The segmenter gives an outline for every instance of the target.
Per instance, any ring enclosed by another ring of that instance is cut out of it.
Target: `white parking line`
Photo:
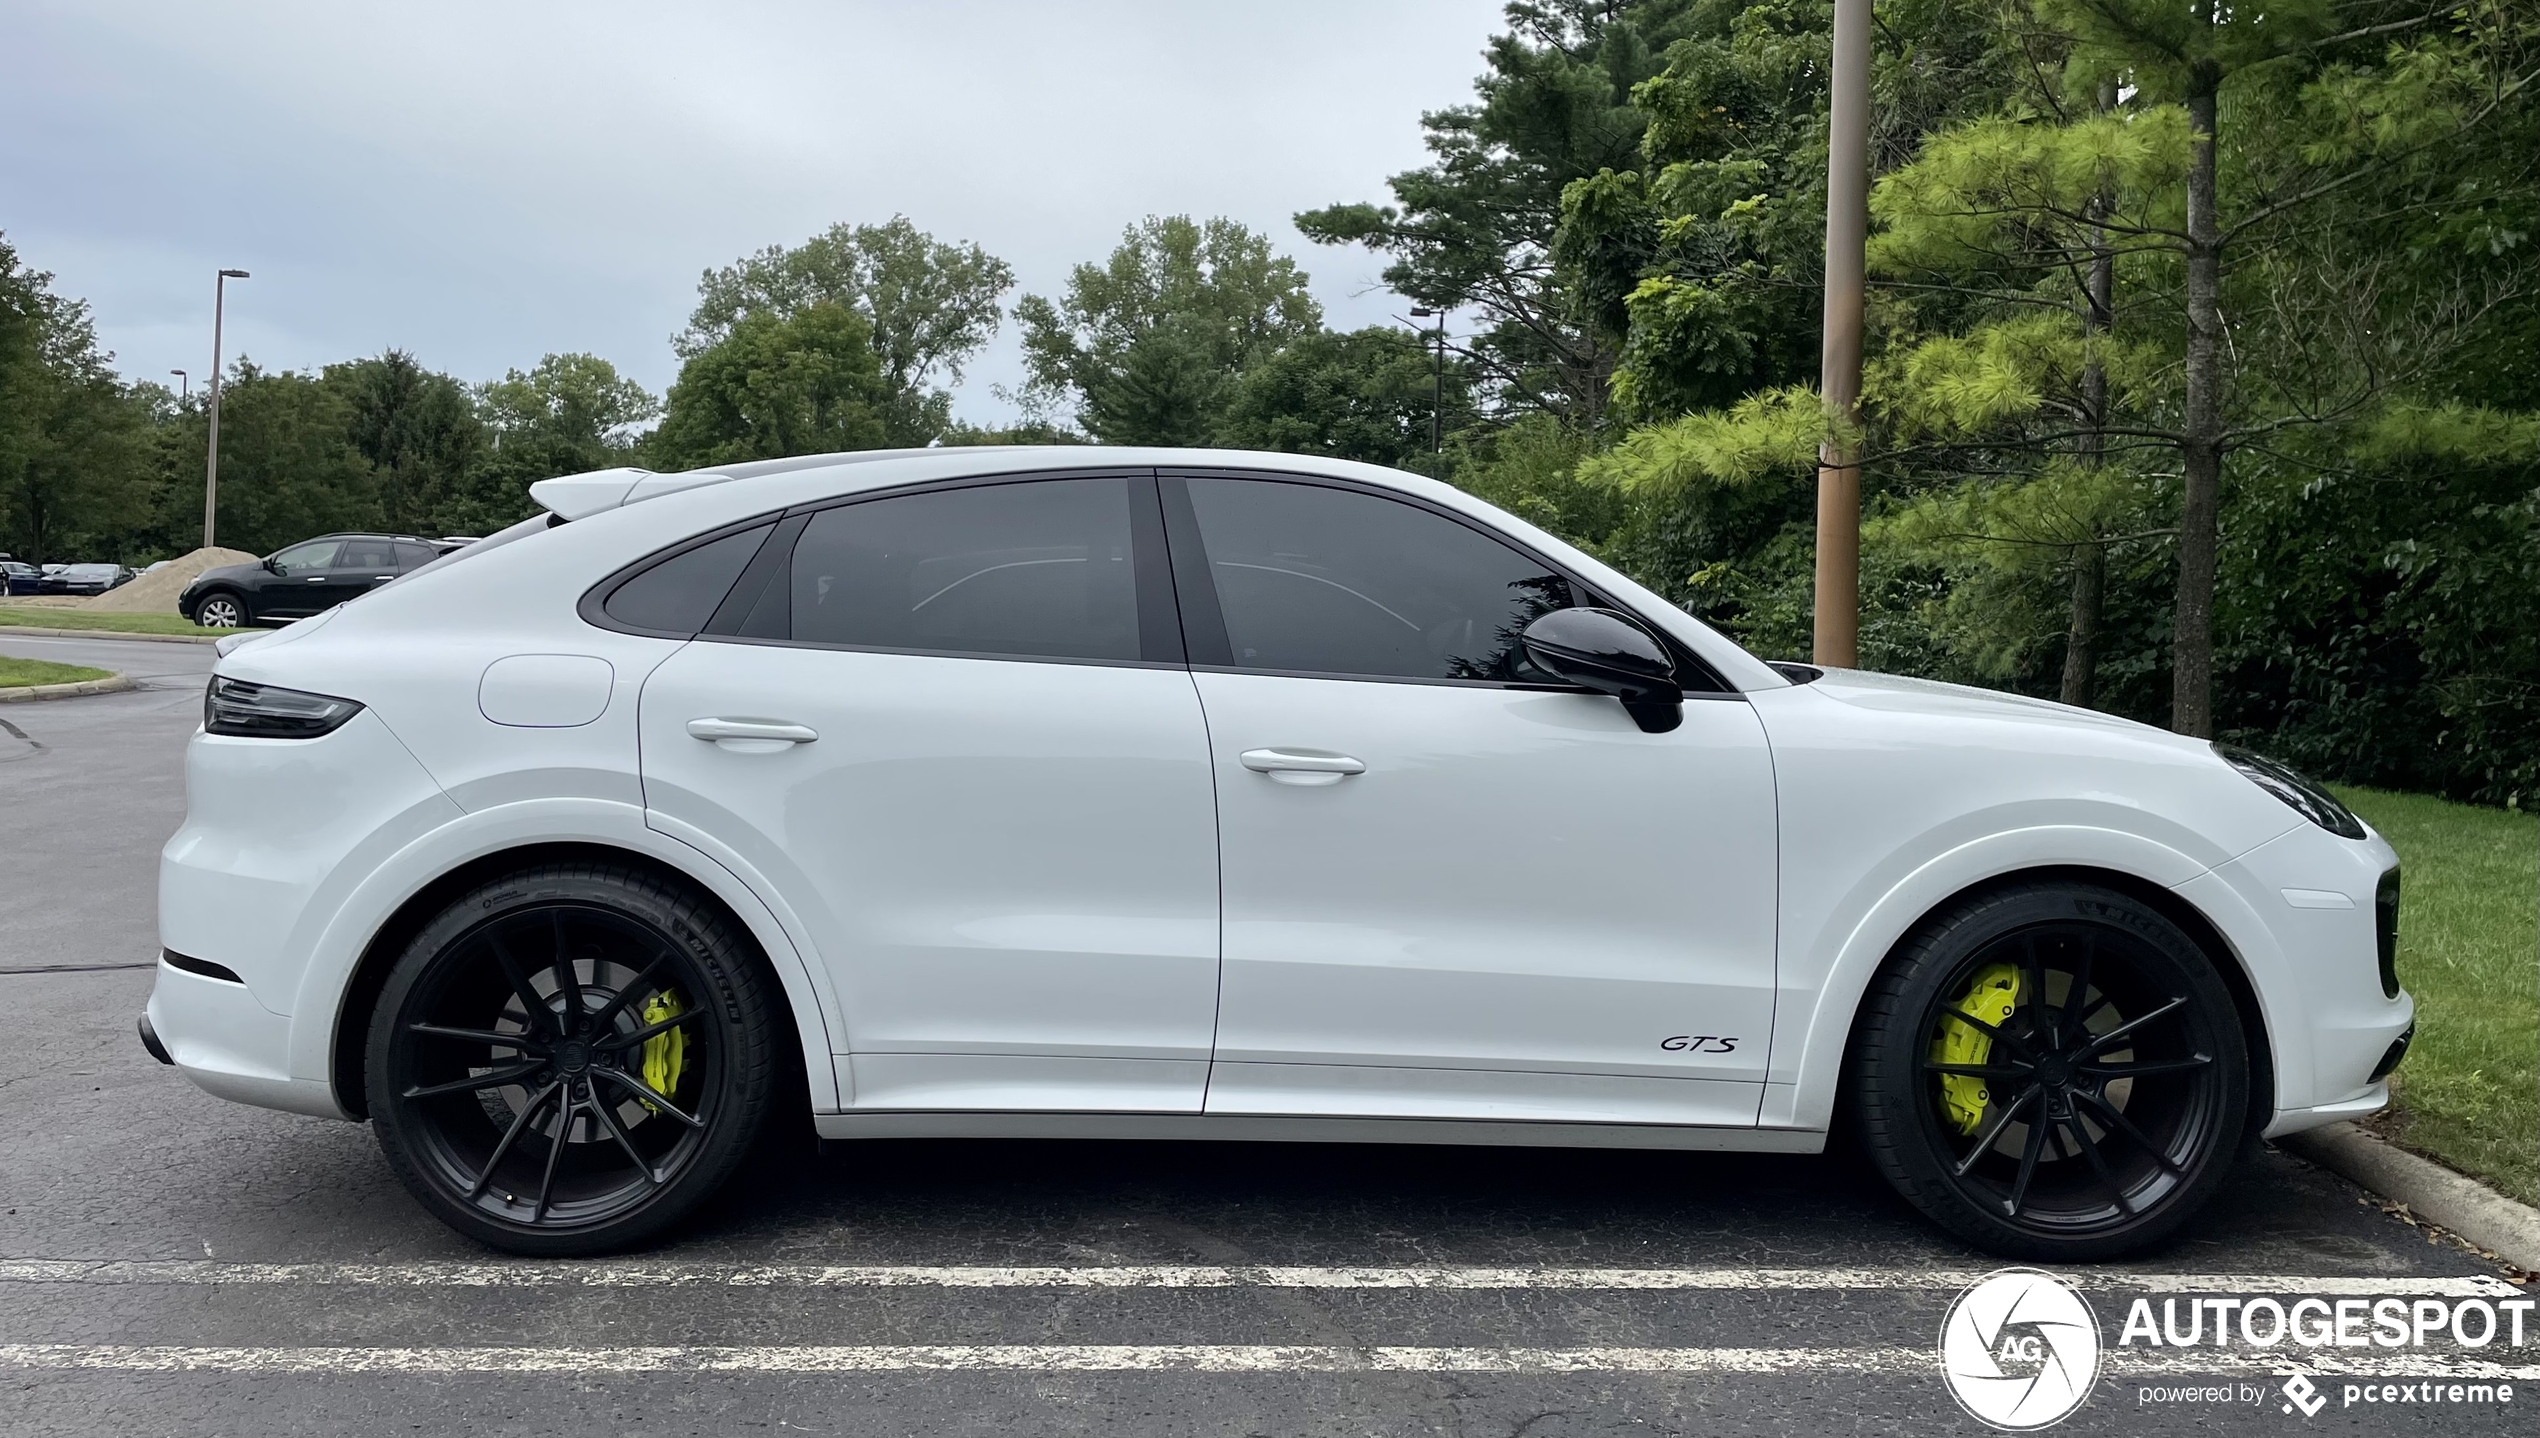
[[[1985,1270],[1930,1268],[1658,1268],[1131,1265],[1127,1266],[987,1266],[728,1264],[689,1261],[575,1262],[236,1263],[213,1260],[96,1260],[0,1258],[0,1284],[163,1285],[329,1285],[383,1287],[666,1287],[1054,1289],[1206,1289],[1210,1288],[1669,1291],[1959,1290],[1985,1276]],[[2483,1275],[2441,1277],[2154,1273],[2122,1270],[2068,1270],[2063,1276],[2089,1291],[2351,1296],[2513,1297],[2522,1291],[2498,1277]]]
[[[1358,1372],[1555,1374],[1572,1373],[1931,1373],[1937,1360],[1927,1348],[1369,1347],[1278,1345],[979,1345],[550,1347],[217,1347],[84,1344],[0,1344],[0,1368],[215,1374],[234,1376],[298,1374],[708,1374],[781,1374],[896,1371],[1293,1373]],[[2313,1375],[2469,1381],[2529,1381],[2540,1377],[2540,1367],[2435,1355],[2383,1358],[2186,1351],[2108,1354],[2104,1366],[2116,1374],[2272,1375],[2298,1368]]]

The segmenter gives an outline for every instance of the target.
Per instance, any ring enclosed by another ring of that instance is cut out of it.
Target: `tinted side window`
[[[1126,661],[1141,658],[1128,480],[1088,478],[983,485],[841,505],[814,515],[795,546],[790,574],[791,638],[805,642],[974,654]]]
[[[1408,504],[1345,489],[1269,481],[1192,478],[1187,487],[1223,613],[1233,663],[1244,668],[1415,678],[1550,681],[1526,660],[1517,637],[1537,616],[1572,604],[1567,582],[1530,558],[1468,526]]]
[[[377,572],[395,572],[397,565],[395,549],[391,542],[383,539],[355,539],[346,541],[334,567],[344,569],[362,569]]]
[[[335,557],[341,546],[341,541],[331,539],[311,542],[289,548],[272,557],[278,570],[285,573],[302,570],[332,567]]]
[[[399,542],[393,545],[400,571],[419,568],[438,557],[439,551],[430,545],[406,542]]]
[[[769,532],[772,523],[729,535],[665,559],[616,586],[601,607],[612,620],[635,629],[693,635],[704,627]]]

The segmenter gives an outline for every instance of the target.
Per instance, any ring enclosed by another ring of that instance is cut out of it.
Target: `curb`
[[[2540,1211],[2344,1122],[2275,1139],[2276,1144],[2404,1206],[2415,1216],[2443,1228],[2527,1271],[2540,1269]]]
[[[115,673],[104,679],[57,684],[0,688],[0,703],[30,702],[79,697],[126,691],[138,687],[129,674]]]
[[[216,643],[224,635],[149,634],[129,631],[76,629],[7,625],[0,625],[0,640],[13,634],[43,637],[128,641],[206,644]]]

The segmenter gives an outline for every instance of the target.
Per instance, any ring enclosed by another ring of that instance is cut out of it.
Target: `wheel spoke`
[[[2024,971],[2030,1020],[2029,1033],[2043,1039],[2049,1048],[2059,1048],[2056,1026],[2046,1022],[2046,995],[2045,972],[2035,936],[2031,934],[2024,939],[2025,962]]]
[[[2019,1110],[2040,1093],[2041,1089],[2033,1084],[2013,1099],[1998,1112],[1993,1122],[1978,1138],[1973,1148],[1955,1167],[1954,1176],[1964,1179],[1986,1153],[1990,1151]]]
[[[433,1097],[459,1092],[470,1092],[506,1085],[536,1073],[545,1066],[545,1059],[534,1059],[505,1068],[493,1070],[467,1078],[428,1086],[409,1087],[400,1097],[410,1100]]]
[[[532,1224],[543,1221],[551,1200],[554,1180],[560,1157],[569,1139],[570,1129],[578,1104],[567,1081],[565,1085],[564,1100],[542,1173],[540,1188],[533,1207]]]
[[[2018,1066],[1978,1065],[1954,1064],[1930,1060],[1925,1060],[1923,1066],[1926,1072],[1992,1081],[2008,1081],[2026,1078],[2032,1073],[2030,1068]]]
[[[2042,1151],[2050,1125],[2033,1119],[2028,1128],[2018,1169],[2006,1205],[2006,1215],[2015,1219],[2019,1212]]]
[[[2156,1009],[2093,1038],[2082,1052],[2083,1056],[2093,1056],[2104,1051],[2127,1035],[2184,1007],[2189,1001],[2184,997],[2176,997]]]
[[[2061,1121],[2073,1141],[2080,1147],[2100,1185],[2107,1190],[2121,1213],[2131,1216],[2135,1210],[2116,1181],[2077,1114],[2066,1117]]]
[[[619,1070],[602,1067],[595,1067],[588,1072],[594,1076],[606,1078],[630,1090],[648,1106],[671,1117],[688,1128],[701,1129],[705,1126],[700,1119],[679,1109],[660,1094]]]
[[[2209,1055],[2198,1054],[2183,1058],[2144,1061],[2115,1064],[2090,1063],[2079,1066],[2081,1072],[2107,1081],[2198,1069],[2211,1065],[2214,1061]]]
[[[529,1125],[534,1116],[563,1085],[560,1079],[535,1095],[514,1119],[480,1173],[467,1192],[466,1197],[472,1200],[484,1192],[499,1165]]]
[[[2081,938],[2082,952],[2062,1009],[2063,1020],[2060,1047],[2069,1047],[2086,1040],[2086,1023],[2090,1012],[2095,1012],[2095,1005],[2085,1012],[2095,964],[2096,940],[2086,931]]]
[[[552,968],[564,999],[563,1024],[568,1028],[582,1017],[583,1002],[581,985],[565,934],[562,908],[550,909],[555,954]]]
[[[2100,1111],[2109,1121],[2110,1127],[2124,1134],[2151,1157],[2156,1164],[2173,1177],[2184,1178],[2184,1172],[2119,1109],[2098,1095],[2076,1090],[2076,1096]]]
[[[623,1151],[645,1177],[649,1186],[658,1187],[663,1180],[633,1143],[618,1121],[610,1103],[598,1099],[595,1091],[590,1106],[595,1116]]]
[[[689,1010],[631,1032],[596,1041],[591,1045],[595,1050],[616,1051],[640,1043],[659,1034],[687,1023],[700,1016],[699,1011]]]
[[[667,949],[657,949],[653,957],[640,969],[592,1016],[593,1032],[604,1032],[617,1013],[628,1005],[646,981],[670,956]]]
[[[415,1023],[407,1026],[411,1033],[514,1049],[526,1053],[538,1053],[543,1051],[532,1034],[458,1028],[424,1023]]]
[[[551,1028],[561,1037],[563,1033],[561,1021],[531,984],[514,957],[490,927],[483,936],[504,975],[526,1008],[528,1022]]]
[[[2028,1045],[2004,1030],[1955,1008],[1942,1010],[1940,1017],[1943,1021],[1955,1021],[1965,1023],[1998,1042],[2009,1046],[2017,1057],[2028,1059],[2034,1057],[2034,1052]]]

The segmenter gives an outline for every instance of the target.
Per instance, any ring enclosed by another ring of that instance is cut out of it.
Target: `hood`
[[[1996,721],[2022,722],[2122,734],[2201,750],[2209,747],[2204,741],[2102,712],[2007,692],[1875,672],[1830,668],[1806,687],[1833,700],[1868,711]]]
[[[189,590],[200,587],[210,582],[225,579],[243,579],[262,571],[262,561],[220,566],[207,569],[198,574],[187,586]]]

